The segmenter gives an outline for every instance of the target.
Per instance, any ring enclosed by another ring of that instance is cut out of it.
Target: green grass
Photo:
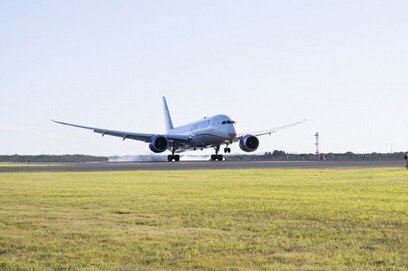
[[[384,269],[408,270],[408,174],[406,169],[375,169],[242,170],[129,172],[57,173],[0,173],[0,270],[137,270],[152,269],[257,270],[296,269],[311,270],[344,269],[361,270]]]

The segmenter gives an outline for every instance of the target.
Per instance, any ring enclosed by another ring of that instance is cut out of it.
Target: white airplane
[[[186,125],[174,128],[165,97],[163,97],[163,105],[166,128],[167,132],[163,134],[136,133],[132,132],[118,131],[72,124],[53,120],[56,123],[80,128],[87,129],[99,134],[120,137],[124,140],[131,139],[149,143],[150,150],[155,153],[161,153],[167,150],[171,151],[171,155],[168,155],[168,161],[180,161],[180,156],[175,154],[187,151],[208,148],[215,148],[215,155],[211,155],[211,160],[223,161],[223,155],[219,155],[220,145],[227,145],[224,149],[224,153],[231,153],[229,145],[238,141],[241,149],[246,152],[252,152],[258,149],[259,143],[258,136],[267,135],[282,129],[296,125],[306,121],[306,119],[295,123],[267,130],[253,133],[241,134],[237,134],[236,122],[226,115],[221,114],[210,117],[206,117],[203,119]]]

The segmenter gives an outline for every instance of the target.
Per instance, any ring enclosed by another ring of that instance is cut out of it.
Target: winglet
[[[169,111],[167,104],[166,99],[167,98],[163,97],[163,105],[164,115],[165,119],[166,131],[172,130],[174,128],[173,125]]]
[[[55,123],[64,124],[62,122],[51,119],[50,121],[54,122]]]

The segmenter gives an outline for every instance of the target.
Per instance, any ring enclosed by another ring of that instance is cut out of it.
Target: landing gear
[[[211,160],[214,161],[219,160],[217,161],[222,161],[223,159],[223,155],[211,155]]]
[[[180,161],[180,156],[178,155],[168,155],[168,157],[167,157],[169,162],[173,161],[173,160],[177,162]]]
[[[177,144],[173,143],[173,146],[171,152],[172,150],[172,154],[167,156],[168,161],[171,162],[174,160],[176,162],[180,161],[180,155],[175,155],[175,151],[176,151],[178,146],[175,145]]]
[[[218,153],[220,149],[220,146],[216,146],[218,147],[215,147],[215,151],[216,153],[215,155],[211,155],[211,160],[214,161],[219,160],[217,161],[222,161],[223,159],[223,155],[219,155]]]
[[[226,142],[226,147],[224,149],[224,153],[231,153],[231,148],[229,148],[229,146],[230,142]]]

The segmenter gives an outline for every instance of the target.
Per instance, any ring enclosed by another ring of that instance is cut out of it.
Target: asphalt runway
[[[285,168],[342,168],[359,167],[363,168],[376,167],[405,167],[405,160],[399,161],[224,161],[220,162],[210,161],[195,161],[173,162],[123,162],[83,163],[56,163],[49,165],[34,164],[25,166],[18,166],[4,167],[0,166],[0,172],[34,172],[57,171],[65,171],[72,172],[79,171],[83,172],[102,171],[127,171],[150,170],[205,170],[228,169],[262,169]]]

